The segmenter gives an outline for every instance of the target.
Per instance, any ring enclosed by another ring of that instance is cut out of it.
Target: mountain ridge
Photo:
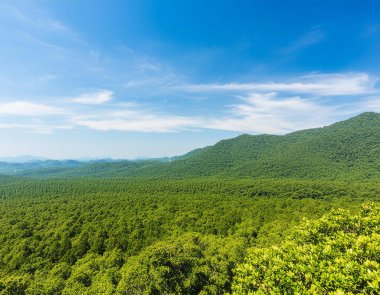
[[[19,174],[26,176],[75,177],[134,177],[167,178],[204,177],[214,176],[218,177],[259,178],[288,178],[369,179],[380,178],[380,113],[366,112],[352,118],[323,127],[296,131],[283,135],[271,135],[267,134],[257,135],[243,134],[231,139],[224,139],[214,145],[196,149],[181,156],[172,157],[170,162],[155,160],[103,162],[97,162],[65,169],[51,170],[46,169],[34,170],[25,170]]]

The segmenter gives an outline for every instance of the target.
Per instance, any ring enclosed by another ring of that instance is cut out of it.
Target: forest
[[[380,0],[79,0],[0,0],[0,295],[352,295],[357,294],[380,295]]]
[[[44,161],[3,165],[0,183],[0,294],[249,294],[380,294],[380,148],[380,114],[365,113],[356,117],[322,128],[299,131],[282,136],[264,135],[242,135],[175,158],[169,162],[164,159],[136,161],[102,161],[85,163],[76,161]]]
[[[247,180],[207,178],[172,180],[149,180],[116,178],[104,179],[34,179],[5,176],[0,179],[0,294],[257,294],[309,294],[378,293],[380,276],[379,253],[380,216],[379,212],[380,184],[376,181],[342,181],[278,179]]]

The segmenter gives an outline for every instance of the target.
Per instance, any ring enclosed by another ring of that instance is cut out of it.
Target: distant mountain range
[[[40,161],[49,160],[45,158],[28,155],[21,155],[23,156],[9,157],[0,157],[0,162],[15,163],[23,163],[36,161]]]
[[[69,160],[54,160],[31,156],[20,156],[18,157],[8,157],[0,158],[0,174],[13,175],[28,175],[32,176],[34,175],[39,176],[41,172],[43,175],[48,174],[56,174],[60,172],[66,171],[67,169],[85,166],[91,164],[113,163],[118,162],[138,162],[145,161],[170,162],[168,157],[149,159],[150,158],[145,158],[129,160],[118,160],[110,158],[91,159]]]
[[[232,139],[223,140],[212,146],[194,150],[182,156],[172,158],[169,163],[168,158],[133,161],[95,161],[89,162],[69,161],[42,161],[20,164],[7,172],[2,168],[4,163],[0,164],[0,173],[39,177],[127,177],[180,178],[205,176],[228,177],[280,178],[337,179],[380,179],[380,113],[364,113],[353,118],[324,127],[299,131],[280,136],[274,135],[242,135]]]

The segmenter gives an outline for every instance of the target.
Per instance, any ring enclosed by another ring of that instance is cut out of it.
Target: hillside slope
[[[57,171],[54,176],[60,176],[105,177],[126,176],[179,178],[205,176],[234,177],[277,178],[287,178],[368,179],[375,179],[380,178],[380,113],[364,113],[356,117],[321,128],[298,131],[281,136],[273,135],[242,135],[232,139],[223,140],[212,146],[195,150],[168,163],[156,161],[145,161],[134,163],[125,161],[114,163],[98,163]],[[38,171],[29,170],[23,175],[49,175],[46,170]]]
[[[139,170],[132,172],[141,175],[175,177],[215,176],[252,177],[329,178],[346,178],[371,179],[380,177],[380,114],[372,113],[365,113],[355,117],[326,127],[294,132],[283,136],[267,135],[242,135],[232,139],[221,141],[213,146],[204,148],[192,156],[169,163],[147,167],[143,166]]]
[[[372,113],[365,113],[348,120],[336,123],[328,127],[299,131],[282,136],[266,135],[253,136],[249,135],[242,135],[236,138],[222,141],[211,147],[205,148],[195,156],[182,161],[173,162],[167,174],[171,176],[180,175],[188,175],[192,176],[205,175],[247,176],[256,177],[285,177],[338,178],[344,177],[355,178],[371,178],[380,176],[380,114]]]

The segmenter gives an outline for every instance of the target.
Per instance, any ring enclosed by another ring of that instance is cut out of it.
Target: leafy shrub
[[[198,234],[187,234],[172,240],[158,243],[149,247],[139,255],[130,259],[121,269],[122,277],[118,287],[118,294],[221,294],[230,290],[230,286],[232,279],[232,271],[242,255],[243,247],[242,240],[236,239],[221,238],[214,236],[202,236]]]
[[[245,262],[237,267],[236,274],[233,284],[233,293],[238,294],[356,294],[360,293],[369,294],[379,294],[380,290],[380,207],[373,204],[364,206],[358,215],[351,215],[349,211],[341,209],[329,213],[320,219],[313,221],[306,221],[280,246],[275,246],[265,249],[254,249],[250,250]]]

